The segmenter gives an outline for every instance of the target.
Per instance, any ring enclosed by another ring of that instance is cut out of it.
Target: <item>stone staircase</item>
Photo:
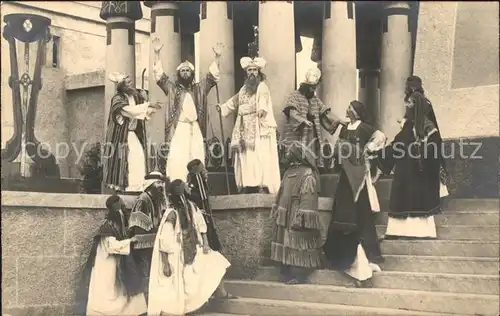
[[[499,315],[499,199],[455,199],[448,202],[442,214],[435,217],[438,228],[438,240],[390,240],[382,242],[382,250],[386,260],[381,266],[383,271],[373,276],[373,288],[358,289],[345,287],[347,279],[342,273],[328,270],[317,270],[309,277],[309,284],[299,285],[286,285],[278,282],[279,274],[277,267],[261,267],[252,280],[230,280],[225,283],[229,291],[241,298],[237,300],[230,300],[210,303],[210,311],[243,315],[448,315]],[[379,233],[383,233],[387,219],[387,213],[381,213],[378,219]]]

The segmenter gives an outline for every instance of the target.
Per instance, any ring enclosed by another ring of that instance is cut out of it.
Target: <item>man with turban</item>
[[[143,90],[139,91],[134,88],[131,80],[128,76],[118,73],[112,73],[108,78],[116,84],[116,92],[111,101],[111,105],[108,119],[106,135],[106,141],[103,151],[103,181],[105,186],[119,192],[128,191],[140,191],[143,179],[148,170],[147,165],[147,138],[145,122],[150,119],[155,110],[160,108],[160,103],[152,104],[147,101],[147,95]]]
[[[220,78],[219,67],[223,44],[219,43],[213,48],[215,59],[209,68],[209,73],[198,83],[194,82],[195,76],[195,69],[193,64],[188,61],[182,62],[177,68],[177,77],[175,82],[170,80],[169,76],[164,73],[159,55],[163,45],[159,43],[159,39],[155,38],[152,43],[155,51],[154,74],[158,85],[168,98],[167,109],[168,116],[165,131],[165,141],[169,147],[165,173],[172,179],[179,179],[186,180],[187,173],[185,169],[185,162],[195,159],[205,160],[204,136],[206,136],[205,125],[205,115],[208,94]]]
[[[317,68],[312,68],[307,71],[304,81],[300,85],[299,89],[291,93],[286,101],[283,111],[287,118],[285,130],[285,139],[284,144],[287,148],[297,142],[306,146],[313,156],[315,160],[315,167],[319,168],[328,167],[324,165],[324,161],[322,153],[322,149],[325,144],[321,137],[321,126],[333,135],[340,124],[346,125],[348,121],[342,121],[334,117],[330,117],[330,107],[324,105],[322,101],[315,95],[315,91],[320,81],[321,71]]]
[[[128,235],[136,237],[137,241],[132,250],[132,255],[137,263],[139,272],[142,278],[142,290],[147,294],[151,259],[154,240],[154,235],[158,230],[162,215],[166,209],[168,202],[165,190],[165,186],[168,179],[156,170],[146,176],[143,185],[144,189],[135,202],[132,208],[128,224]]]
[[[221,112],[222,116],[226,116],[233,112],[237,111],[237,117],[232,135],[231,148],[234,154],[234,164],[236,183],[241,192],[259,188],[260,193],[267,192],[276,195],[280,184],[280,176],[276,135],[276,122],[274,117],[271,97],[269,89],[265,81],[265,76],[262,70],[266,66],[266,61],[259,57],[252,59],[244,56],[240,61],[241,67],[245,70],[246,80],[239,92],[222,105],[218,105],[217,110]]]
[[[185,315],[201,308],[209,299],[219,285],[230,264],[224,256],[217,251],[211,250],[207,238],[207,227],[201,211],[194,203],[188,200],[189,188],[182,180],[176,179],[168,187],[169,198],[171,203],[163,215],[155,241],[152,260],[149,289],[148,316],[167,315]]]

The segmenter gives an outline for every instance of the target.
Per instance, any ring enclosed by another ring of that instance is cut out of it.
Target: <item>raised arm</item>
[[[220,69],[222,50],[225,46],[221,43],[217,43],[213,48],[214,55],[214,59],[212,63],[211,63],[209,67],[208,72],[204,78],[199,82],[202,86],[202,91],[207,95],[213,87],[219,82],[220,78]]]
[[[169,88],[173,86],[173,84],[168,75],[164,71],[161,60],[160,59],[159,54],[163,46],[160,42],[159,38],[155,37],[152,42],[153,47],[154,51],[154,60],[153,71],[155,80],[157,84],[168,97],[169,93]]]

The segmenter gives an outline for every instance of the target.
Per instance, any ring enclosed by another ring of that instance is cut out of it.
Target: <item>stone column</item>
[[[135,64],[136,66],[135,53],[135,21],[143,18],[140,1],[103,1],[100,13],[100,18],[106,21],[106,53],[105,88],[104,127],[106,131],[111,100],[116,91],[116,87],[114,83],[109,80],[109,75],[114,72],[118,72],[129,76],[135,86],[136,73]]]
[[[204,78],[208,72],[209,67],[214,59],[214,54],[212,48],[219,42],[223,43],[225,47],[222,53],[220,69],[220,81],[218,84],[220,102],[224,102],[235,94],[235,73],[233,31],[233,3],[222,1],[203,1],[200,5],[200,49],[199,69],[200,79]],[[215,106],[217,104],[216,91],[214,86],[209,95],[208,100],[206,134],[206,138],[210,139],[215,135],[220,141],[225,142],[231,135],[233,128],[235,117],[231,115],[223,119],[224,136],[226,139],[221,139],[221,134],[219,116]]]
[[[274,110],[274,114],[278,127],[278,132],[282,138],[285,119],[285,117],[282,111],[286,97],[295,90],[296,72],[296,56],[295,35],[294,12],[294,5],[292,1],[260,1],[259,8],[259,56],[264,58],[268,62],[264,71],[267,76],[267,82],[270,89]]]
[[[322,65],[323,90],[322,101],[328,106],[332,107],[332,113],[340,117],[345,117],[345,112],[350,102],[357,98],[356,91],[357,76],[356,59],[356,50],[355,7],[353,1],[329,1],[325,3],[325,14],[323,24],[322,57]]]
[[[149,69],[149,94],[150,102],[162,101],[166,101],[167,98],[162,90],[158,86],[154,77],[153,69],[155,54],[153,46],[151,41],[157,36],[163,46],[160,52],[160,58],[165,72],[172,80],[176,80],[176,69],[181,62],[181,40],[180,19],[178,9],[178,4],[173,1],[145,1],[145,5],[151,8],[150,56]],[[167,120],[170,115],[169,110],[166,103],[163,108],[155,113],[149,122],[148,127],[149,139],[157,151],[158,146],[165,141],[165,128]]]
[[[399,2],[390,2],[386,5],[385,10],[386,19],[383,24],[383,29],[381,53],[381,67],[380,84],[381,94],[379,118],[379,125],[382,130],[390,140],[395,136],[400,129],[399,124],[397,120],[403,117],[404,113],[404,94],[405,80],[411,73],[411,36],[408,23],[409,3],[401,1]]]
[[[378,123],[380,100],[379,78],[380,72],[378,69],[361,69],[359,72],[359,83],[358,100],[363,103],[364,103],[372,118],[374,124],[378,127]]]

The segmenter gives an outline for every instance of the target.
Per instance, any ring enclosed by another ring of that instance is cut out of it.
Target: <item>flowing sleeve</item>
[[[321,229],[321,223],[318,211],[318,203],[317,180],[315,176],[311,170],[309,170],[304,177],[300,191],[300,201],[291,225],[295,228],[314,229]]]
[[[213,61],[209,67],[208,72],[204,78],[200,80],[200,84],[202,88],[202,91],[206,96],[210,91],[220,80],[220,71],[219,66],[216,61]]]
[[[153,69],[154,78],[155,78],[157,84],[168,97],[170,89],[173,85],[173,84],[169,78],[169,77],[164,71],[161,60],[159,60],[154,62]]]
[[[149,118],[147,114],[147,111],[149,107],[149,102],[146,102],[135,106],[131,106],[129,105],[122,108],[121,113],[122,115],[127,117],[129,118],[142,120],[146,119],[150,119]]]
[[[106,236],[108,237],[103,237],[103,243],[105,251],[109,254],[128,255],[130,254],[130,245],[131,243],[130,239],[121,240],[121,241],[117,240],[116,238],[111,236]]]
[[[332,135],[335,134],[336,131],[340,124],[340,119],[331,113],[331,108],[327,106],[318,98],[315,99],[317,100],[319,107],[319,113],[320,123],[325,130]]]
[[[221,113],[224,117],[228,115],[236,110],[239,104],[239,93],[237,93],[227,101],[224,104],[220,105],[221,109]]]
[[[294,131],[298,131],[302,126],[303,128],[306,118],[301,116],[299,108],[300,108],[300,101],[295,94],[296,93],[291,93],[287,98],[283,112],[289,121],[292,126]]]
[[[170,254],[175,252],[177,242],[176,241],[175,231],[174,227],[176,223],[177,219],[177,215],[174,211],[170,211],[166,220],[159,234],[159,247],[160,251],[166,253]]]
[[[375,152],[380,150],[384,148],[387,138],[384,133],[379,130],[375,130],[371,136],[371,137],[366,146],[366,149],[370,152]]]

